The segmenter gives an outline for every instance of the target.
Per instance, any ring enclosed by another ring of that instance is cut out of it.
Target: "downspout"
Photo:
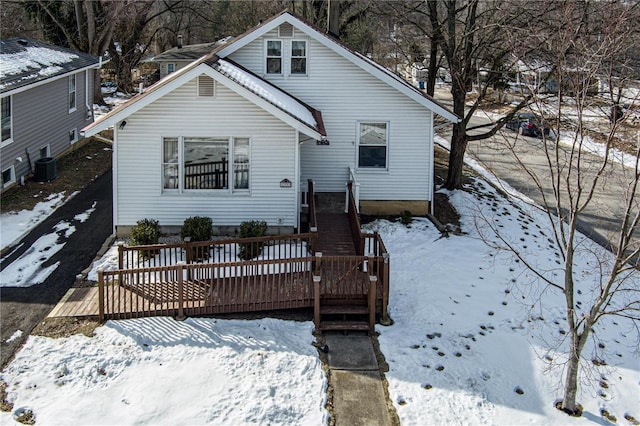
[[[113,193],[112,204],[112,230],[114,235],[117,235],[117,226],[118,218],[117,214],[118,210],[118,176],[117,172],[118,156],[118,141],[119,123],[116,123],[113,127],[112,159],[112,189]]]
[[[302,189],[301,185],[300,166],[300,132],[295,129],[295,146],[294,150],[295,160],[295,171],[294,188],[296,188],[295,198],[296,208],[295,207],[296,215],[296,227],[299,234],[301,230],[300,227],[301,199],[300,198],[300,192]]]
[[[430,203],[429,212],[432,216],[434,213],[434,188],[435,184],[434,167],[435,156],[434,141],[434,112],[430,110],[429,119],[429,130],[430,141],[429,146],[430,154],[429,170],[430,186],[429,184],[430,192]]]
[[[85,97],[86,115],[86,119],[92,119],[93,121],[93,113],[91,105],[89,103],[89,80],[90,76],[89,69],[88,69],[86,70],[85,71]]]

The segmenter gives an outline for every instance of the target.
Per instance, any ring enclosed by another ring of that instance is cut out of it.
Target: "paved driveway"
[[[104,242],[112,232],[112,172],[108,172],[94,181],[80,193],[58,209],[48,218],[22,239],[20,249],[3,259],[0,268],[4,269],[13,262],[41,236],[53,232],[56,225],[62,221],[70,222],[77,229],[69,237],[62,249],[48,260],[43,266],[61,262],[43,283],[26,288],[0,287],[0,365],[4,366],[29,333],[53,308],[75,281],[77,275],[89,265]],[[74,217],[92,208],[95,201],[95,210],[84,223]],[[23,332],[22,337],[7,343],[7,339],[18,330]]]

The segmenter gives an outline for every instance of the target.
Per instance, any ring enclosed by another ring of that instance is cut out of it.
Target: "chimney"
[[[180,33],[177,37],[177,48],[180,49],[183,47],[183,37]]]
[[[340,38],[340,17],[341,11],[340,9],[341,5],[340,1],[333,0],[335,1],[328,0],[327,5],[328,9],[327,14],[327,30],[328,34],[338,39]]]

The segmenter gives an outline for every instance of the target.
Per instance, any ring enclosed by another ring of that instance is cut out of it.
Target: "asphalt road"
[[[466,155],[476,160],[502,180],[540,205],[544,205],[544,200],[541,193],[525,170],[517,162],[508,145],[514,145],[514,151],[543,184],[546,197],[552,197],[551,179],[541,139],[521,136],[507,128],[493,138],[471,142],[468,146]],[[581,215],[578,224],[578,230],[604,247],[610,248],[616,241],[616,231],[624,217],[624,196],[627,186],[629,170],[618,163],[608,163],[603,177],[596,189],[592,201]],[[583,153],[583,165],[593,164],[593,167],[583,166],[584,173],[591,176],[602,161],[601,157]],[[471,120],[470,127],[491,122],[488,118],[479,117],[477,113]],[[640,242],[640,235],[637,234],[632,247],[637,247]],[[440,135],[449,140],[451,136],[450,131]],[[640,197],[637,197],[635,211],[640,208]],[[448,99],[437,99],[446,104]],[[568,148],[560,147],[565,153]]]
[[[77,230],[70,235],[63,248],[42,266],[46,267],[59,261],[59,265],[43,283],[24,288],[10,287],[0,287],[0,365],[4,367],[15,351],[38,323],[44,319],[75,281],[77,275],[89,266],[102,245],[112,232],[112,171],[98,178],[34,229],[18,243],[19,249],[3,258],[0,267],[3,269],[31,247],[40,236],[53,232],[56,225],[62,221],[70,222]],[[73,217],[90,209],[95,201],[95,210],[84,223]],[[19,329],[23,332],[22,337],[9,342],[5,341]],[[59,237],[59,242],[64,241],[63,237]]]

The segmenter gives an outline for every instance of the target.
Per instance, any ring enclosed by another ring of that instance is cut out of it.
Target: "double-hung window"
[[[171,74],[171,73],[175,72],[176,64],[174,63],[167,63],[167,74]]]
[[[162,165],[162,182],[163,190],[193,191],[202,190],[220,190],[228,192],[240,191],[249,189],[250,175],[250,146],[248,138],[221,137],[164,137],[163,142]]]
[[[2,134],[1,147],[9,144],[13,141],[12,126],[12,100],[11,96],[1,98],[1,136]]]
[[[386,169],[388,157],[388,143],[389,127],[387,122],[358,122],[358,168],[377,169]]]
[[[278,40],[266,40],[266,74],[282,74],[282,41]]]
[[[69,112],[73,112],[76,111],[76,74],[69,76],[68,81],[68,102]]]
[[[291,46],[291,75],[307,75],[307,42],[305,41],[293,40]]]

